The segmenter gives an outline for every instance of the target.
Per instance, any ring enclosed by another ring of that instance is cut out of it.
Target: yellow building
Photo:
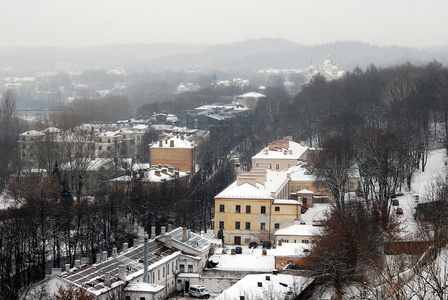
[[[240,245],[246,245],[252,242],[260,243],[264,241],[269,241],[273,244],[275,231],[281,228],[293,225],[295,219],[300,219],[301,213],[301,207],[300,202],[296,200],[288,199],[290,187],[290,179],[288,174],[276,172],[266,169],[259,169],[255,168],[248,172],[239,174],[237,180],[216,196],[215,197],[215,229],[216,233],[221,229],[223,230],[224,240],[225,244]]]

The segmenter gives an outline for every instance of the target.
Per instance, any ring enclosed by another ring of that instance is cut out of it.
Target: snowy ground
[[[403,190],[404,195],[396,197],[399,201],[399,205],[403,210],[403,215],[396,215],[401,222],[402,234],[402,238],[409,238],[416,233],[416,225],[415,216],[417,204],[429,200],[427,197],[427,188],[433,183],[443,176],[444,179],[448,170],[444,163],[447,162],[446,149],[436,149],[438,150],[431,151],[428,156],[428,161],[424,172],[417,170],[414,174],[411,183],[411,190],[407,191]]]

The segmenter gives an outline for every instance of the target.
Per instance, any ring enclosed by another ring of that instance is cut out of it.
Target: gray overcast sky
[[[198,43],[213,44],[230,43],[252,38],[283,38],[306,45],[311,45],[337,41],[356,40],[378,45],[393,45],[417,47],[426,47],[448,44],[448,0],[248,0],[54,0],[0,0],[0,46],[73,46],[78,47],[114,44],[149,43]]]

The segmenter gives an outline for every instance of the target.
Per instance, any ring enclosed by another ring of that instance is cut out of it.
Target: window
[[[108,143],[112,142],[110,141],[112,140],[108,139]]]
[[[162,277],[165,277],[165,267],[163,267]]]
[[[240,222],[235,222],[235,229],[240,229]]]
[[[260,223],[260,230],[265,230],[265,223]]]
[[[266,214],[266,206],[261,206],[261,210],[260,213],[262,214]]]
[[[160,282],[160,269],[158,269],[158,279]]]
[[[224,221],[220,221],[219,224],[219,229],[224,229]]]
[[[310,190],[309,186],[306,186],[305,189]]]
[[[188,273],[193,273],[193,265],[188,265]]]
[[[245,228],[246,230],[250,230],[250,222],[246,222],[245,224]]]
[[[276,212],[279,212],[280,211],[280,207],[276,206],[275,209]]]
[[[155,275],[153,271],[152,273],[152,283],[156,282],[155,281]]]
[[[125,296],[125,300],[131,300],[131,297],[129,296]]]
[[[276,164],[275,167],[276,170],[279,170],[280,169],[280,165],[278,164]]]
[[[219,208],[219,212],[223,213],[224,211],[225,213],[225,205],[221,204]]]
[[[111,151],[109,150],[112,150],[112,147],[108,146],[107,149],[107,150]]]
[[[167,275],[169,275],[169,272],[170,268],[169,264],[167,264]]]
[[[280,224],[279,223],[275,223],[274,226],[275,229],[279,229],[280,228]]]
[[[124,135],[123,138],[126,138],[126,135]]]
[[[302,243],[309,243],[309,240],[302,240]]]
[[[298,184],[297,189],[297,191],[300,191],[300,186]]]
[[[291,164],[288,164],[288,168],[291,168]]]
[[[140,300],[145,300],[145,297],[140,297]]]
[[[272,164],[270,164],[269,167],[269,169],[273,170],[272,169]]]
[[[318,186],[316,186],[316,192],[320,192],[320,187]]]
[[[180,264],[179,266],[180,272],[181,273],[185,272],[185,265],[184,264]]]
[[[240,213],[241,211],[241,206],[240,205],[236,205],[235,211],[236,213]]]
[[[349,189],[353,190],[354,188],[354,183],[349,183]]]
[[[245,242],[246,244],[250,243],[250,238],[245,238]]]
[[[251,206],[246,206],[246,213],[251,213]]]

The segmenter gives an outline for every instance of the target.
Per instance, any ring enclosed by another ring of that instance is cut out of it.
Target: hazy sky
[[[114,44],[147,43],[196,43],[215,44],[236,42],[252,38],[283,38],[306,45],[311,45],[339,41],[356,40],[378,45],[393,45],[417,47],[425,47],[448,44],[448,0],[272,0],[79,0],[0,0],[0,46],[74,46],[78,47]]]

